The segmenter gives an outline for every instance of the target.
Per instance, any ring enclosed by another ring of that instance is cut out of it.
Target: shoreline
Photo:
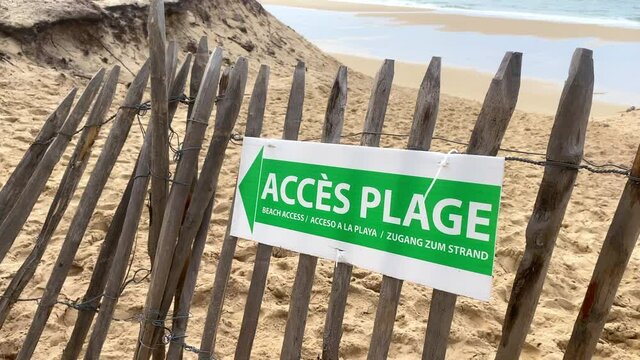
[[[441,83],[441,94],[477,101],[482,103],[494,74],[466,68],[442,66]],[[562,84],[541,80],[523,77],[521,83],[519,97],[515,110],[546,115],[555,115],[562,90]],[[418,89],[428,66],[428,60],[421,64],[395,60],[395,67],[394,84],[399,86]],[[351,69],[369,76],[374,77],[382,63],[383,59],[335,53],[328,54]],[[591,112],[591,117],[609,117],[624,111],[627,106],[598,100],[594,94]]]
[[[259,0],[262,5],[275,5],[320,10],[347,12],[356,13],[357,16],[390,18],[399,25],[438,25],[440,31],[455,32],[473,32],[488,35],[520,35],[540,37],[550,39],[593,38],[597,40],[608,42],[627,42],[634,43],[640,41],[640,28],[629,28],[604,25],[561,22],[551,20],[521,19],[441,12],[420,8],[353,3],[324,0],[307,1],[303,0]]]

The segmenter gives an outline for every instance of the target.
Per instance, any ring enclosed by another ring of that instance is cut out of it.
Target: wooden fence
[[[200,347],[184,343],[192,299],[212,213],[213,201],[228,141],[238,138],[232,132],[243,101],[248,71],[247,59],[239,58],[233,66],[222,69],[223,50],[217,48],[209,55],[206,38],[201,39],[196,54],[188,55],[178,70],[176,42],[166,43],[163,1],[152,1],[149,23],[150,60],[140,68],[115,116],[105,118],[114,96],[120,68],[97,71],[72,109],[77,89],[71,90],[48,120],[0,192],[0,262],[5,258],[73,135],[80,134],[53,202],[31,252],[0,297],[0,328],[32,277],[53,234],[58,227],[83,174],[102,124],[112,120],[113,124],[70,223],[60,251],[17,359],[31,359],[54,305],[63,304],[79,311],[73,332],[61,356],[65,359],[78,359],[86,342],[85,359],[99,359],[117,305],[147,194],[150,187],[151,218],[149,236],[149,254],[153,262],[135,358],[180,359],[184,350],[197,353],[200,359],[214,358],[218,330],[237,240],[229,231],[232,215],[228,218]],[[545,161],[535,163],[544,166],[544,174],[526,233],[526,247],[513,286],[495,359],[518,359],[533,318],[555,244],[578,171],[589,166],[582,165],[583,147],[592,98],[594,81],[592,51],[578,48],[574,53],[549,140]],[[593,354],[640,230],[640,149],[630,171],[617,171],[629,177],[599,257],[567,347],[565,359],[588,359]],[[81,301],[71,303],[59,300],[61,290],[103,190],[137,115],[149,109],[152,116],[133,172],[106,233],[87,291]],[[508,51],[492,81],[465,152],[496,157],[516,104],[520,85],[522,54]],[[301,253],[292,290],[280,359],[300,359],[317,258]],[[427,152],[431,144],[439,107],[441,59],[433,57],[420,87],[407,148]],[[250,359],[273,248],[265,244],[257,244],[254,266],[234,358]],[[353,266],[345,263],[336,263],[324,327],[322,359],[338,359],[345,311]],[[387,358],[403,282],[384,275],[367,359]],[[457,295],[434,289],[421,359],[444,359]],[[386,60],[375,77],[359,145],[378,147],[394,75],[394,61]],[[321,141],[336,144],[341,140],[347,96],[347,68],[340,66],[329,97]],[[304,107],[305,65],[302,61],[295,67],[282,138],[297,141]],[[260,137],[269,82],[269,67],[262,64],[251,94],[244,136]],[[175,176],[169,175],[168,136],[180,100],[188,105],[187,126]],[[198,161],[213,108],[217,106],[213,134],[200,172]],[[142,97],[150,77],[152,101],[142,104]],[[183,95],[190,72],[189,97]],[[86,124],[78,130],[79,122],[89,112]]]

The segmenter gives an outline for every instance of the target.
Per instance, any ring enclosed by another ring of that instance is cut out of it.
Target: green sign
[[[406,258],[491,277],[492,273],[501,189],[501,185],[413,175],[383,171],[297,161],[266,155],[269,150],[263,144],[246,168],[237,186],[247,227],[240,235],[260,241],[261,228],[286,230],[288,234],[280,245],[298,251],[310,248],[321,238],[357,246],[352,249],[368,249],[395,256],[387,259]],[[335,250],[340,251],[342,245],[336,245]],[[396,265],[403,266],[401,261]]]

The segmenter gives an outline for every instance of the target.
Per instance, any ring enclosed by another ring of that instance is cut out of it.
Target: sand
[[[0,183],[4,183],[48,114],[72,86],[85,86],[87,77],[100,67],[122,63],[135,72],[146,58],[147,46],[144,36],[144,8],[115,9],[107,20],[85,23],[61,22],[41,28],[37,37],[26,40],[0,33],[0,130],[5,140],[0,145]],[[308,68],[305,107],[300,139],[316,138],[320,134],[328,93],[340,62],[320,51],[266,13],[253,1],[218,1],[186,2],[182,11],[173,11],[167,20],[169,38],[175,38],[181,44],[180,61],[191,42],[208,33],[210,46],[223,45],[229,62],[241,55],[250,59],[250,75],[247,89],[251,89],[260,63],[270,64],[272,71],[263,136],[277,138],[281,134],[293,67],[298,59],[305,59]],[[521,358],[525,359],[561,359],[605,234],[625,182],[621,176],[580,174],[566,215],[534,322]],[[492,300],[486,303],[460,298],[454,319],[448,351],[449,359],[493,359],[513,278],[524,248],[524,233],[542,175],[542,168],[518,163],[507,163]],[[84,295],[102,239],[127,181],[142,140],[136,125],[103,193],[62,293],[71,299]],[[634,252],[596,353],[595,359],[632,359],[640,357],[640,252]],[[216,198],[213,219],[192,308],[187,343],[198,346],[227,219],[241,146],[230,145]],[[298,255],[276,250],[272,261],[253,353],[255,359],[278,358]],[[593,117],[587,134],[586,157],[597,163],[611,162],[629,166],[640,142],[640,112],[625,112]],[[354,268],[346,315],[341,357],[345,359],[366,359],[382,275]],[[241,240],[237,249],[216,348],[220,359],[232,359],[253,266],[255,243]],[[396,359],[418,359],[421,351],[432,290],[412,284],[404,285],[389,358]],[[26,257],[43,222],[73,147],[69,146],[8,257],[0,266],[0,292],[5,288],[13,273]],[[303,359],[314,359],[321,351],[321,338],[333,267],[332,262],[321,260],[316,275],[303,347]],[[553,119],[552,115],[516,111],[505,137],[503,146],[544,152]],[[476,101],[443,95],[435,134],[463,141],[468,139],[481,105]],[[79,199],[108,131],[108,125],[102,131],[81,185],[37,272],[22,296],[35,297],[41,295]],[[33,358],[44,359],[59,357],[75,323],[75,311],[56,306]],[[36,305],[26,301],[15,306],[1,332],[0,358],[14,358],[24,338]],[[371,77],[349,70],[349,92],[344,133],[361,131],[371,85]],[[408,134],[417,90],[396,85],[392,90],[384,130]],[[106,359],[120,359],[132,356],[139,325],[128,321],[113,322],[102,356]],[[149,282],[143,281],[127,288],[116,309],[116,318],[123,319],[140,315]],[[148,214],[144,212],[132,269],[149,268],[146,246]],[[131,75],[124,69],[113,111],[121,102]],[[407,143],[405,138],[383,137],[381,146],[401,148]],[[179,132],[184,132],[185,107],[179,107],[175,123]],[[242,133],[248,109],[245,102],[235,131]],[[453,146],[434,140],[434,150],[449,151]],[[185,359],[196,359],[195,354],[185,353]],[[357,143],[358,139],[345,139],[345,143]]]

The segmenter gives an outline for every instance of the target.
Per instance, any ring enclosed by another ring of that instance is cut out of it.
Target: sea
[[[566,78],[572,54],[577,47],[591,48],[594,52],[595,81],[594,100],[626,106],[640,106],[640,35],[637,41],[629,40],[624,41],[602,40],[593,34],[585,33],[575,37],[550,38],[542,36],[509,34],[507,30],[499,34],[469,31],[450,31],[437,24],[398,23],[390,11],[387,16],[373,13],[368,15],[365,6],[361,12],[346,12],[310,9],[268,4],[264,7],[283,22],[291,27],[326,52],[380,59],[388,58],[404,62],[424,64],[433,56],[441,56],[444,66],[474,70],[489,74],[495,73],[505,52],[516,51],[523,53],[523,77],[562,85]],[[424,8],[429,11],[479,16],[543,20],[549,22],[585,24],[597,24],[621,29],[628,28],[640,28],[640,0],[339,0],[343,2],[350,2]],[[394,8],[393,12],[402,12]]]
[[[332,0],[332,1],[418,8],[422,8],[438,12],[462,14],[477,16],[498,17],[517,19],[528,19],[570,23],[607,25],[619,27],[640,28],[640,0],[634,0]]]

